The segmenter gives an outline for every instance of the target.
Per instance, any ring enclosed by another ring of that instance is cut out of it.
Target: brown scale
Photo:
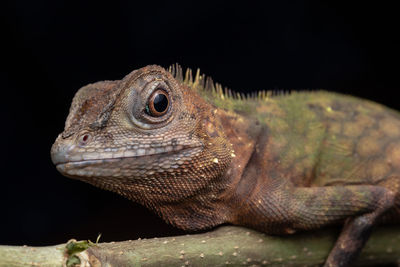
[[[269,234],[291,234],[297,231],[317,229],[331,224],[344,224],[342,231],[326,262],[326,266],[348,266],[360,252],[369,235],[371,227],[378,222],[396,222],[400,217],[400,117],[397,113],[377,104],[348,96],[324,92],[312,92],[285,94],[270,97],[270,93],[260,92],[257,97],[247,97],[233,93],[198,73],[194,80],[189,69],[184,80],[181,67],[175,66],[169,72],[158,66],[149,66],[132,72],[120,81],[96,83],[82,88],[74,98],[64,131],[57,139],[52,148],[52,158],[59,171],[68,176],[120,194],[148,207],[172,225],[187,230],[205,229],[224,223],[230,223],[250,227]],[[163,100],[167,108],[158,114],[148,107],[159,89],[167,98]]]

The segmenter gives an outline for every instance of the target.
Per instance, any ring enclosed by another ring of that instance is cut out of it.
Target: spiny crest
[[[275,96],[288,94],[292,93],[289,91],[285,91],[281,90],[271,91],[262,90],[254,92],[248,93],[243,93],[235,92],[228,88],[223,86],[218,83],[214,83],[211,77],[207,76],[204,74],[200,74],[200,69],[198,68],[196,72],[195,76],[193,76],[193,71],[189,68],[186,69],[185,75],[183,75],[183,70],[181,66],[177,63],[170,66],[168,70],[174,77],[174,78],[190,87],[200,91],[210,92],[214,95],[219,96],[223,100],[226,98],[230,99],[241,100],[245,101],[248,100],[265,100]]]

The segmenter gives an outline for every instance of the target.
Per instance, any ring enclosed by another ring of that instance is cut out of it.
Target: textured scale
[[[64,130],[52,147],[52,158],[58,169],[63,174],[118,193],[148,207],[174,226],[190,231],[209,228],[224,223],[247,226],[269,234],[291,234],[297,231],[315,229],[332,224],[343,224],[343,229],[326,262],[326,266],[348,266],[360,252],[370,233],[372,226],[378,223],[398,223],[400,219],[400,114],[373,102],[349,96],[321,91],[310,92],[274,93],[262,91],[248,95],[239,94],[221,86],[198,72],[193,76],[190,68],[184,73],[179,65],[174,65],[168,71],[158,66],[150,66],[134,71],[119,81],[98,82],[81,88],[74,98]],[[152,116],[148,111],[150,95],[160,89],[168,98],[169,105],[164,114]]]

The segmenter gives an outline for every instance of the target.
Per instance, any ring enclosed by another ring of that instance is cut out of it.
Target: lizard
[[[189,231],[207,229],[226,223],[248,227],[268,234],[283,235],[315,229],[334,224],[343,225],[341,232],[326,261],[324,266],[349,266],[361,251],[374,225],[387,222],[396,223],[400,222],[400,113],[377,103],[348,95],[320,90],[283,93],[264,91],[247,95],[233,92],[198,71],[194,76],[190,68],[185,71],[177,64],[165,69],[154,64],[135,70],[120,80],[98,82],[82,87],[74,96],[64,130],[57,138],[51,149],[52,161],[63,175],[115,192],[147,207],[173,226]]]

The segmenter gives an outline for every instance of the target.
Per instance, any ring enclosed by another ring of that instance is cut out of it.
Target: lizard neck
[[[238,188],[241,183],[241,179],[251,157],[256,148],[256,144],[262,128],[256,119],[248,118],[239,114],[221,109],[214,109],[213,112],[216,118],[215,123],[220,124],[227,143],[231,144],[233,148],[223,152],[231,154],[224,156],[231,158],[223,172],[210,171],[205,168],[195,167],[186,174],[191,177],[187,179],[194,181],[199,178],[207,176],[208,184],[201,188],[191,195],[187,195],[184,199],[180,198],[179,201],[162,201],[152,202],[150,199],[143,204],[154,210],[162,217],[171,224],[179,228],[190,231],[209,228],[224,223],[232,222],[236,216],[236,211],[237,207],[234,201],[241,198],[236,197]]]
[[[259,140],[265,132],[265,127],[257,119],[241,115],[237,113],[222,110],[218,113],[224,129],[225,133],[229,141],[232,145],[234,151],[232,160],[224,175],[224,179],[227,189],[222,198],[224,199],[229,211],[231,211],[228,222],[233,223],[235,222],[236,215],[238,208],[243,204],[245,196],[250,195],[250,193],[254,188],[256,179],[248,179],[246,174],[251,163],[251,158],[260,151]]]
[[[279,166],[279,160],[274,159],[276,150],[271,143],[272,139],[272,133],[268,123],[275,119],[279,119],[279,116],[271,117],[267,124],[265,121],[260,123],[256,118],[246,117],[239,114],[227,114],[221,114],[220,118],[223,122],[226,134],[235,151],[235,155],[225,175],[229,190],[226,193],[226,200],[227,210],[231,211],[228,222],[233,224],[244,225],[266,232],[277,233],[280,231],[286,234],[286,228],[281,229],[275,226],[276,223],[273,217],[266,221],[265,214],[270,213],[275,209],[279,209],[275,204],[288,199],[288,197],[276,193],[276,187],[290,187],[290,183],[286,183],[287,181],[276,176],[274,172]],[[281,192],[291,192],[288,189]],[[271,107],[277,109],[272,104]],[[268,224],[268,228],[264,227]]]

